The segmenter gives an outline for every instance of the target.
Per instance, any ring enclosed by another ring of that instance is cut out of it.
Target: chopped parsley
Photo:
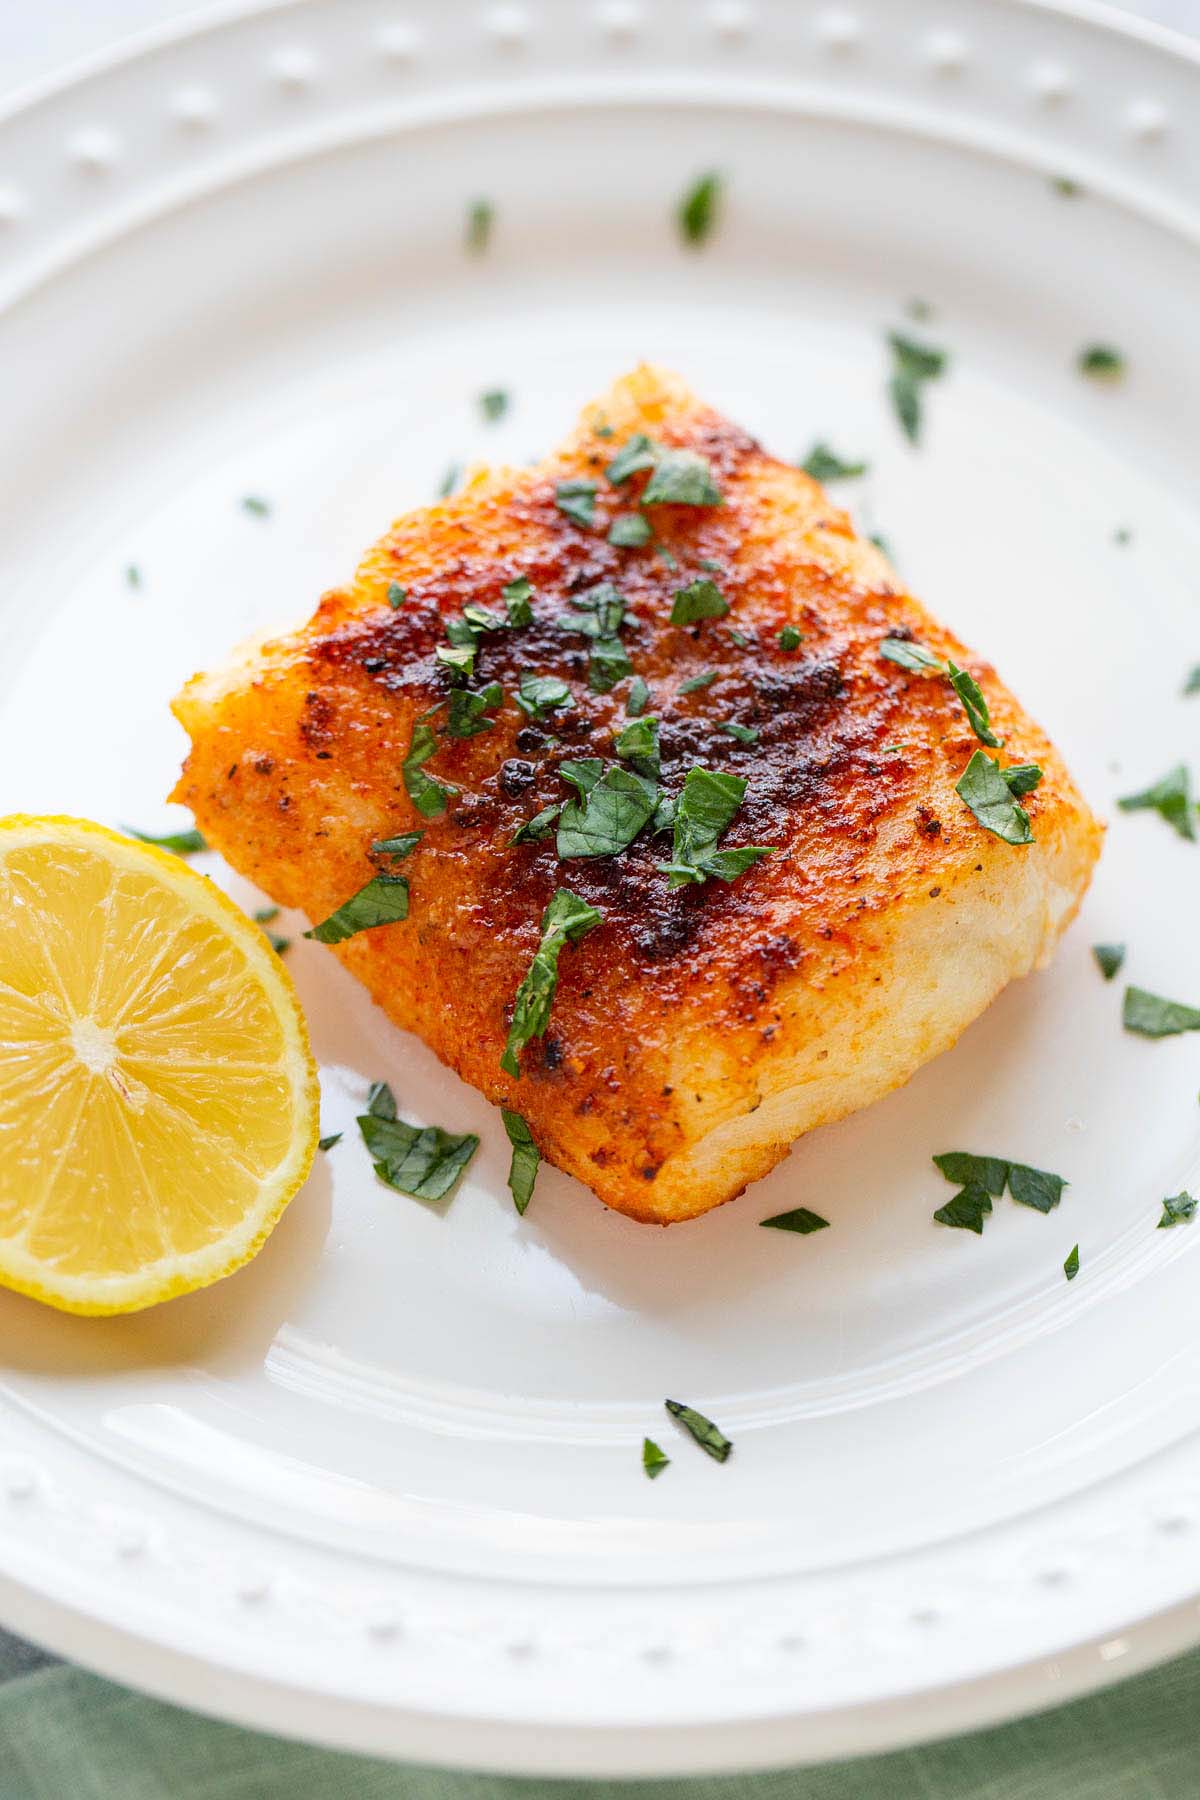
[[[803,634],[794,625],[787,625],[779,631],[777,641],[780,648],[786,652],[792,652],[798,649],[803,639]]]
[[[977,749],[973,754],[956,785],[957,792],[981,826],[1012,845],[1026,845],[1033,841],[1029,815],[1019,804],[1005,779],[998,762]]]
[[[1181,1191],[1178,1195],[1166,1198],[1162,1201],[1163,1211],[1157,1225],[1157,1229],[1165,1229],[1172,1228],[1180,1223],[1190,1222],[1196,1215],[1198,1201],[1185,1191]]]
[[[699,177],[683,195],[677,207],[676,218],[679,231],[683,241],[689,247],[698,248],[708,240],[715,227],[722,188],[722,179],[716,171],[709,171]]]
[[[919,443],[922,423],[922,389],[927,382],[942,377],[948,361],[946,352],[920,343],[905,335],[892,332],[887,336],[892,355],[892,372],[889,383],[889,393],[896,416],[906,437],[915,445]]]
[[[488,422],[497,422],[503,418],[509,409],[511,395],[505,390],[493,389],[480,394],[478,402],[483,419]]]
[[[1200,1009],[1164,998],[1137,987],[1129,986],[1125,991],[1123,1003],[1122,1022],[1125,1029],[1140,1035],[1156,1038],[1200,1030]]]
[[[557,855],[563,860],[613,855],[625,850],[652,817],[660,794],[655,782],[612,764],[597,777],[593,765],[598,759],[588,759],[580,764],[564,763],[559,766],[560,775],[578,787],[580,798],[567,802],[559,818],[556,843]]]
[[[869,465],[865,462],[852,463],[843,460],[823,442],[816,442],[801,466],[802,470],[812,478],[821,482],[859,478],[867,472]]]
[[[605,472],[607,478],[613,485],[621,485],[635,473],[655,468],[659,454],[659,448],[647,434],[639,432],[632,435],[607,465]]]
[[[732,738],[740,744],[748,746],[755,744],[759,741],[760,733],[756,728],[746,726],[734,721],[720,721],[717,726],[718,730]]]
[[[322,1152],[328,1152],[340,1142],[344,1134],[340,1131],[318,1139],[318,1150]]]
[[[460,486],[462,478],[462,469],[460,464],[452,462],[447,468],[437,489],[437,497],[443,499],[452,496]]]
[[[277,905],[271,905],[263,908],[256,909],[253,914],[254,921],[262,927],[279,917],[280,909]]]
[[[557,508],[574,523],[585,528],[591,528],[595,522],[595,503],[597,488],[596,482],[580,478],[572,478],[556,483],[554,497]]]
[[[513,630],[529,626],[533,620],[532,603],[533,589],[528,577],[520,576],[502,586],[501,595],[506,605],[506,625]]]
[[[540,1154],[533,1140],[526,1122],[520,1114],[501,1107],[501,1115],[512,1150],[507,1181],[517,1213],[524,1214],[532,1196],[540,1162]]]
[[[643,1439],[642,1463],[645,1474],[650,1479],[656,1479],[665,1467],[669,1466],[670,1460],[655,1441],[647,1436]]]
[[[726,616],[730,609],[729,603],[709,576],[702,576],[675,592],[669,623],[676,626],[687,626],[702,620]]]
[[[486,251],[489,245],[495,217],[494,208],[490,200],[479,198],[470,203],[467,211],[465,231],[465,246],[470,254],[481,255]]]
[[[1182,690],[1183,696],[1191,696],[1200,692],[1200,664],[1192,667],[1187,677]]]
[[[987,1189],[979,1183],[968,1183],[961,1191],[942,1207],[936,1210],[933,1216],[935,1221],[952,1228],[965,1229],[982,1236],[984,1220],[992,1211],[992,1198]]]
[[[373,1081],[368,1088],[367,1107],[368,1113],[378,1118],[393,1120],[397,1119],[397,1107],[393,1091],[386,1081]]]
[[[538,675],[525,670],[520,676],[518,693],[515,697],[516,705],[532,720],[541,720],[546,714],[571,703],[571,692],[567,683],[557,676]]]
[[[1185,765],[1179,763],[1157,782],[1140,792],[1119,798],[1117,803],[1121,811],[1154,810],[1183,838],[1194,842],[1196,837],[1195,814],[1189,771]]]
[[[879,653],[881,657],[894,663],[909,672],[920,674],[931,672],[944,673],[946,664],[937,655],[919,642],[887,636],[880,642]]]
[[[636,718],[643,714],[650,699],[650,691],[644,679],[640,676],[635,676],[631,684],[626,701],[625,711],[627,716]]]
[[[651,780],[657,780],[661,767],[658,719],[651,717],[638,717],[618,734],[615,743],[616,754],[639,774]]]
[[[519,1055],[532,1038],[544,1035],[557,985],[559,956],[564,944],[576,942],[602,920],[603,914],[564,888],[558,888],[542,914],[540,942],[528,972],[520,984],[514,1002],[512,1017],[500,1066],[509,1075],[520,1078]]]
[[[1115,383],[1123,377],[1125,372],[1125,360],[1121,352],[1109,345],[1096,343],[1084,347],[1077,357],[1077,367],[1082,374],[1094,380],[1107,383]]]
[[[370,846],[370,853],[375,856],[385,856],[397,858],[407,857],[424,836],[424,832],[418,829],[387,838],[373,841]]]
[[[1051,186],[1053,191],[1061,197],[1071,199],[1080,197],[1084,191],[1080,183],[1069,177],[1059,175],[1051,178]]]
[[[714,479],[710,465],[705,458],[689,450],[677,449],[664,449],[659,451],[653,471],[642,493],[640,504],[644,507],[654,504],[669,504],[712,507],[723,505],[723,496]]]
[[[475,661],[478,651],[478,638],[468,644],[453,644],[446,646],[438,646],[435,650],[435,658],[447,671],[452,681],[460,684],[473,676]]]
[[[377,874],[322,922],[304,933],[305,937],[326,944],[337,944],[364,930],[406,919],[408,914],[409,886],[406,877],[389,874]]]
[[[615,516],[607,534],[607,542],[614,547],[632,548],[644,546],[654,536],[648,520],[641,513],[622,513]]]
[[[943,660],[921,643],[888,635],[880,643],[880,655],[909,672],[918,674],[935,673],[944,674],[962,704],[974,733],[980,741],[993,748],[1001,748],[1003,743],[991,730],[988,704],[978,684],[970,673],[958,667],[951,659]],[[1036,770],[1037,780],[1041,779],[1041,772]],[[1033,765],[1025,765],[1031,771],[1035,770]]]
[[[515,845],[525,842],[534,842],[541,841],[548,837],[563,809],[563,804],[554,804],[543,809],[519,827],[510,840],[510,845]]]
[[[145,833],[129,826],[123,826],[127,834],[141,842],[160,848],[178,856],[184,857],[205,851],[208,847],[201,832],[194,828],[158,835]]]
[[[408,597],[406,588],[398,583],[393,582],[388,585],[386,593],[387,603],[393,610],[397,610],[404,605]]]
[[[701,1448],[716,1461],[723,1463],[727,1460],[733,1448],[733,1444],[710,1419],[690,1406],[667,1398],[664,1403],[667,1411],[686,1429]]]
[[[476,1133],[454,1134],[435,1126],[417,1127],[371,1109],[356,1119],[364,1141],[374,1160],[375,1172],[385,1184],[409,1196],[428,1201],[441,1200],[453,1191],[480,1144]]]
[[[493,728],[495,722],[484,715],[502,705],[504,696],[500,684],[493,682],[480,690],[456,689],[450,694],[446,724],[443,729],[446,736],[463,739],[471,738]]]
[[[1043,778],[1043,772],[1037,764],[1015,764],[1001,770],[1001,774],[1011,794],[1018,797],[1035,790],[1040,784]]]
[[[1066,1180],[1058,1175],[1004,1159],[964,1152],[949,1152],[933,1156],[932,1160],[946,1180],[960,1186],[962,1191],[933,1215],[936,1221],[982,1234],[984,1218],[992,1211],[991,1199],[1003,1196],[1006,1186],[1013,1200],[1042,1213],[1048,1213],[1059,1205]]]
[[[742,805],[747,784],[744,778],[695,766],[688,771],[672,815],[673,842],[671,862],[658,867],[669,875],[672,888],[688,883],[701,883],[711,877],[730,882],[773,851],[774,847],[752,846],[721,850],[716,845]]]
[[[271,510],[270,503],[260,496],[248,495],[242,498],[241,504],[244,511],[252,516],[260,518],[269,517]]]
[[[1080,1261],[1078,1244],[1076,1244],[1069,1253],[1063,1264],[1063,1269],[1065,1277],[1068,1282],[1074,1279],[1079,1271]]]
[[[424,765],[437,750],[437,739],[426,714],[415,723],[409,750],[402,766],[402,775],[406,790],[414,806],[426,818],[438,817],[445,812],[450,799],[457,796],[457,789],[440,783],[425,773]]]
[[[806,1235],[829,1227],[829,1221],[805,1207],[800,1207],[760,1221],[760,1227],[773,1228]]]
[[[130,563],[126,568],[125,575],[127,585],[133,589],[141,588],[143,580],[141,569],[139,565]]]
[[[682,695],[709,688],[717,678],[717,670],[709,669],[681,683],[678,689],[678,694]]]
[[[1092,947],[1092,954],[1106,981],[1111,981],[1123,965],[1126,954],[1126,946],[1122,944],[1099,944]]]
[[[561,630],[589,638],[591,642],[589,657],[589,688],[594,693],[607,693],[632,671],[632,664],[617,634],[625,616],[625,602],[619,591],[609,582],[599,584],[570,600],[571,607],[583,616],[577,619],[568,614],[560,616],[557,622]]]

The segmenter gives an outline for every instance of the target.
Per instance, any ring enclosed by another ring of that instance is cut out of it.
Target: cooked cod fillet
[[[327,593],[303,629],[244,648],[227,669],[193,677],[173,704],[193,743],[175,794],[230,863],[281,903],[322,921],[380,871],[401,870],[412,886],[408,919],[359,931],[333,950],[390,1015],[488,1096],[523,1115],[542,1154],[632,1218],[665,1224],[703,1214],[770,1170],[797,1136],[884,1096],[953,1042],[1011,979],[1043,965],[1080,904],[1102,833],[1052,744],[983,661],[935,622],[813,479],[773,459],[664,371],[641,367],[588,409],[564,446],[537,468],[478,473],[456,497],[401,517],[368,553],[351,585]],[[559,859],[555,834],[513,845],[522,824],[573,796],[557,769],[563,759],[614,762],[632,676],[601,693],[595,642],[573,630],[603,582],[616,586],[628,610],[615,632],[660,724],[662,792],[672,797],[695,766],[745,778],[745,796],[719,847],[773,847],[740,874],[671,884],[672,837],[647,826],[619,853]],[[917,642],[971,672],[989,705],[999,765],[1038,764],[1043,780],[1024,798],[1033,841],[1015,845],[986,830],[955,789],[979,742],[948,678],[907,671],[879,654],[886,636]],[[500,1068],[515,996],[537,950],[542,910],[560,887],[599,910],[602,922],[562,948],[548,1026],[521,1051],[517,1079]],[[532,623],[480,632],[472,691],[499,682],[504,697],[477,735],[457,739],[441,730],[455,672],[434,654],[466,604],[505,617],[503,588],[523,576],[531,583]],[[618,483],[605,470],[638,432],[664,446],[703,457],[721,503],[639,505],[652,474],[642,465]],[[418,719],[437,706],[436,748],[422,772],[458,792],[431,818],[415,809],[402,772]],[[522,673],[565,678],[571,702],[531,720],[514,703]],[[730,611],[683,626],[669,623],[676,593],[707,574]],[[618,513],[648,520],[654,541],[628,548],[606,541]],[[425,834],[402,865],[370,852],[372,843],[414,829]],[[561,483],[594,482],[595,500],[569,492]],[[729,722],[758,735],[747,743],[720,728]]]

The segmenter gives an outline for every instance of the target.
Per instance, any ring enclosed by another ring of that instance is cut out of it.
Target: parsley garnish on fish
[[[639,717],[623,729],[615,739],[616,754],[639,774],[651,780],[657,780],[661,766],[658,719],[651,717]]]
[[[563,804],[554,804],[543,809],[520,826],[509,841],[511,845],[527,842],[538,842],[548,837],[563,809]]]
[[[585,528],[593,527],[595,520],[595,503],[597,488],[596,483],[586,479],[574,478],[561,481],[556,484],[554,497],[556,505],[561,512],[574,523]]]
[[[428,720],[430,715],[424,715],[414,726],[410,748],[402,766],[402,776],[406,790],[414,806],[425,818],[437,817],[444,813],[450,799],[457,796],[457,789],[439,782],[424,772],[424,765],[437,751],[437,738]]]
[[[625,602],[619,591],[610,583],[599,584],[570,600],[571,607],[582,616],[576,619],[570,614],[560,615],[557,621],[559,628],[570,633],[584,636],[592,640],[589,655],[589,688],[594,693],[606,693],[632,672],[632,664],[617,634],[625,616]]]
[[[774,847],[750,846],[721,850],[717,848],[719,839],[731,823],[743,801],[747,784],[744,778],[696,766],[688,770],[682,790],[675,803],[672,821],[673,841],[671,862],[658,867],[669,875],[672,888],[688,883],[702,883],[711,876],[729,882],[772,852]]]
[[[671,504],[701,507],[715,507],[723,504],[723,496],[715,481],[709,464],[705,458],[689,450],[666,449],[660,451],[652,473],[643,491],[640,504],[644,507],[654,504]]]
[[[1080,372],[1091,379],[1108,383],[1119,381],[1125,373],[1125,361],[1121,352],[1109,345],[1097,343],[1083,347],[1078,356],[1077,365]]]
[[[545,715],[571,702],[571,692],[567,683],[557,676],[533,674],[526,670],[520,676],[518,692],[515,698],[517,706],[532,720],[539,720]]]
[[[829,1227],[829,1221],[805,1207],[800,1207],[760,1221],[760,1226],[807,1235]]]
[[[1002,776],[1012,795],[1019,797],[1036,789],[1043,779],[1043,772],[1037,764],[1015,764],[1001,770]]]
[[[717,726],[718,730],[734,739],[737,743],[748,746],[755,744],[759,741],[760,734],[757,729],[743,725],[734,721],[720,721]]]
[[[937,655],[919,642],[888,636],[881,640],[878,651],[881,657],[894,663],[909,672],[920,674],[931,672],[944,673],[946,664]]]
[[[717,678],[717,671],[710,669],[692,677],[680,684],[678,691],[680,696],[696,691],[706,689],[712,685]]]
[[[468,739],[493,728],[495,722],[484,715],[502,705],[504,696],[500,684],[493,682],[480,690],[456,689],[450,694],[444,734],[453,738]]]
[[[492,203],[486,199],[480,198],[470,203],[466,216],[465,241],[467,250],[476,256],[484,253],[489,246],[495,215]]]
[[[702,620],[726,616],[730,609],[729,603],[711,578],[703,575],[675,593],[669,622],[675,626],[687,626]]]
[[[644,679],[640,676],[635,676],[631,684],[626,701],[625,711],[627,716],[636,718],[643,714],[650,698],[650,691]]]
[[[905,335],[893,332],[888,334],[888,341],[892,354],[892,372],[889,383],[889,392],[896,415],[907,438],[915,445],[919,443],[922,419],[922,392],[924,384],[943,375],[948,361],[946,352],[920,343]]]
[[[1196,837],[1195,812],[1189,771],[1185,765],[1177,764],[1157,782],[1144,790],[1118,799],[1117,803],[1121,811],[1154,810],[1183,838],[1194,842]]]
[[[408,913],[409,887],[406,877],[389,874],[377,874],[322,922],[304,933],[305,937],[326,944],[337,944],[363,930],[404,920]]]
[[[520,1114],[501,1107],[501,1115],[512,1150],[507,1181],[517,1213],[524,1214],[532,1196],[540,1162],[540,1154],[533,1140],[526,1122]]]
[[[816,442],[801,466],[802,470],[812,478],[821,482],[859,478],[867,472],[869,465],[865,462],[850,463],[842,459],[823,442]]]
[[[658,446],[644,433],[639,432],[632,435],[607,465],[605,472],[607,478],[613,485],[621,485],[635,473],[655,468],[659,453]]]
[[[686,1429],[701,1448],[717,1462],[726,1462],[733,1448],[733,1443],[712,1421],[691,1406],[667,1398],[664,1403],[667,1410]]]
[[[1162,1203],[1163,1211],[1157,1225],[1157,1229],[1167,1229],[1192,1220],[1197,1213],[1197,1200],[1184,1190],[1177,1195],[1165,1198]]]
[[[1076,1244],[1069,1253],[1063,1264],[1063,1270],[1067,1281],[1073,1280],[1079,1272],[1080,1263],[1078,1243]]]
[[[428,1201],[441,1200],[453,1191],[479,1146],[479,1137],[474,1133],[454,1134],[435,1126],[418,1127],[372,1110],[356,1119],[363,1139],[374,1161],[375,1172],[385,1184],[409,1196]]]
[[[653,815],[659,795],[657,783],[613,764],[585,787],[580,787],[581,799],[567,802],[559,818],[556,843],[557,855],[563,860],[614,855],[627,848]],[[558,769],[565,779],[572,780],[567,770],[588,767],[563,763]]]
[[[469,644],[441,646],[435,648],[435,658],[447,671],[452,681],[461,683],[473,676],[475,661],[478,651],[478,640]]]
[[[1126,946],[1122,944],[1099,944],[1092,947],[1092,954],[1106,981],[1111,981],[1123,964],[1126,956]]]
[[[644,1472],[649,1479],[656,1479],[665,1467],[669,1466],[670,1460],[655,1441],[648,1437],[644,1437],[643,1443],[642,1460]]]
[[[1128,986],[1124,992],[1122,1022],[1125,1029],[1139,1035],[1156,1038],[1200,1030],[1200,1009],[1159,996],[1138,987]]]
[[[369,852],[374,856],[386,856],[396,858],[407,857],[424,836],[423,830],[417,829],[387,838],[372,841]]]
[[[976,750],[956,784],[956,791],[981,825],[1004,841],[1016,846],[1030,844],[1033,840],[1029,816],[1016,800],[997,761],[986,756],[982,750]]]
[[[652,529],[647,519],[641,513],[620,513],[614,518],[607,534],[607,542],[614,547],[632,548],[644,546],[653,536]]]
[[[511,398],[506,390],[493,389],[480,394],[478,403],[483,417],[487,422],[497,422],[504,417],[508,410]]]
[[[717,172],[709,171],[699,177],[683,195],[678,205],[676,219],[683,242],[690,247],[697,248],[707,241],[715,227],[723,180]]]
[[[386,593],[387,604],[394,610],[398,609],[407,601],[407,590],[400,584],[393,582],[388,585]]]
[[[533,619],[532,604],[533,589],[528,577],[520,576],[502,586],[501,595],[506,605],[506,625],[512,629],[519,629],[530,625]]]
[[[792,652],[799,648],[802,641],[802,634],[795,626],[787,625],[779,631],[777,641],[780,648],[786,652]]]
[[[909,672],[920,674],[933,673],[944,674],[961,702],[975,736],[990,747],[999,748],[1004,743],[991,732],[987,701],[974,678],[950,659],[944,660],[918,641],[888,636],[880,641],[880,656]]]
[[[139,841],[160,848],[178,856],[184,857],[205,851],[208,847],[201,832],[194,828],[158,835],[145,833],[129,826],[122,826],[123,831]]]
[[[559,956],[564,944],[575,942],[602,921],[603,914],[565,888],[559,888],[543,912],[539,947],[515,997],[512,1017],[500,1066],[509,1075],[520,1078],[518,1057],[530,1040],[545,1034],[557,985]]]

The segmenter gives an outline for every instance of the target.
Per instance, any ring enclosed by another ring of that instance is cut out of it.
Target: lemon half
[[[178,858],[82,820],[16,817],[0,820],[0,1283],[67,1311],[92,1314],[132,1311],[207,1285],[252,1258],[309,1172],[319,1133],[319,1090],[304,1019],[290,976],[262,932],[213,885]]]

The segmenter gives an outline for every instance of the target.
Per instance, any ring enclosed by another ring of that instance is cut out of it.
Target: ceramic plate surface
[[[872,470],[839,492],[935,612],[989,657],[1055,737],[1111,831],[1095,886],[1050,971],[1013,985],[951,1052],[882,1104],[803,1141],[771,1177],[716,1214],[663,1232],[629,1222],[550,1169],[523,1221],[510,1206],[500,1115],[385,1020],[325,950],[302,941],[289,953],[322,1064],[323,1130],[343,1132],[254,1266],[210,1291],[131,1320],[79,1321],[0,1295],[0,1614],[70,1655],[183,1702],[281,1730],[422,1760],[598,1774],[710,1769],[848,1754],[1047,1704],[1200,1639],[1200,1227],[1156,1231],[1162,1197],[1200,1182],[1197,1040],[1131,1038],[1088,946],[1125,940],[1130,980],[1200,1002],[1199,848],[1113,800],[1198,752],[1200,701],[1180,694],[1200,651],[1196,303],[1200,283],[1200,68],[1167,40],[1014,0],[601,4],[297,0],[152,41],[28,99],[0,122],[0,286],[4,389],[0,810],[66,811],[159,829],[184,743],[166,701],[249,630],[297,623],[397,512],[431,498],[448,463],[538,456],[583,403],[641,357],[664,361],[784,458],[823,438]],[[444,1214],[376,1186],[353,1120],[374,1077],[391,1081],[407,1117],[479,1132],[483,1148]],[[949,1193],[929,1157],[958,1146],[1001,1153],[1068,1176],[1063,1205],[1047,1218],[1004,1202],[981,1238],[932,1225]],[[917,331],[952,353],[914,452],[886,408],[884,335],[920,299],[935,312]],[[698,255],[678,244],[672,208],[689,181],[715,166],[728,182],[720,231]],[[662,1413],[666,1394],[700,1405],[737,1441],[727,1466],[706,1460]],[[1128,378],[1103,388],[1075,372],[1083,344],[1121,347]],[[758,1230],[760,1218],[806,1203],[833,1223],[809,1239]],[[489,254],[463,252],[465,208],[482,194],[497,208]],[[481,422],[475,396],[502,385],[514,401],[501,424]],[[647,1431],[674,1459],[652,1484],[639,1463]],[[259,898],[211,857],[204,865],[245,905]]]

